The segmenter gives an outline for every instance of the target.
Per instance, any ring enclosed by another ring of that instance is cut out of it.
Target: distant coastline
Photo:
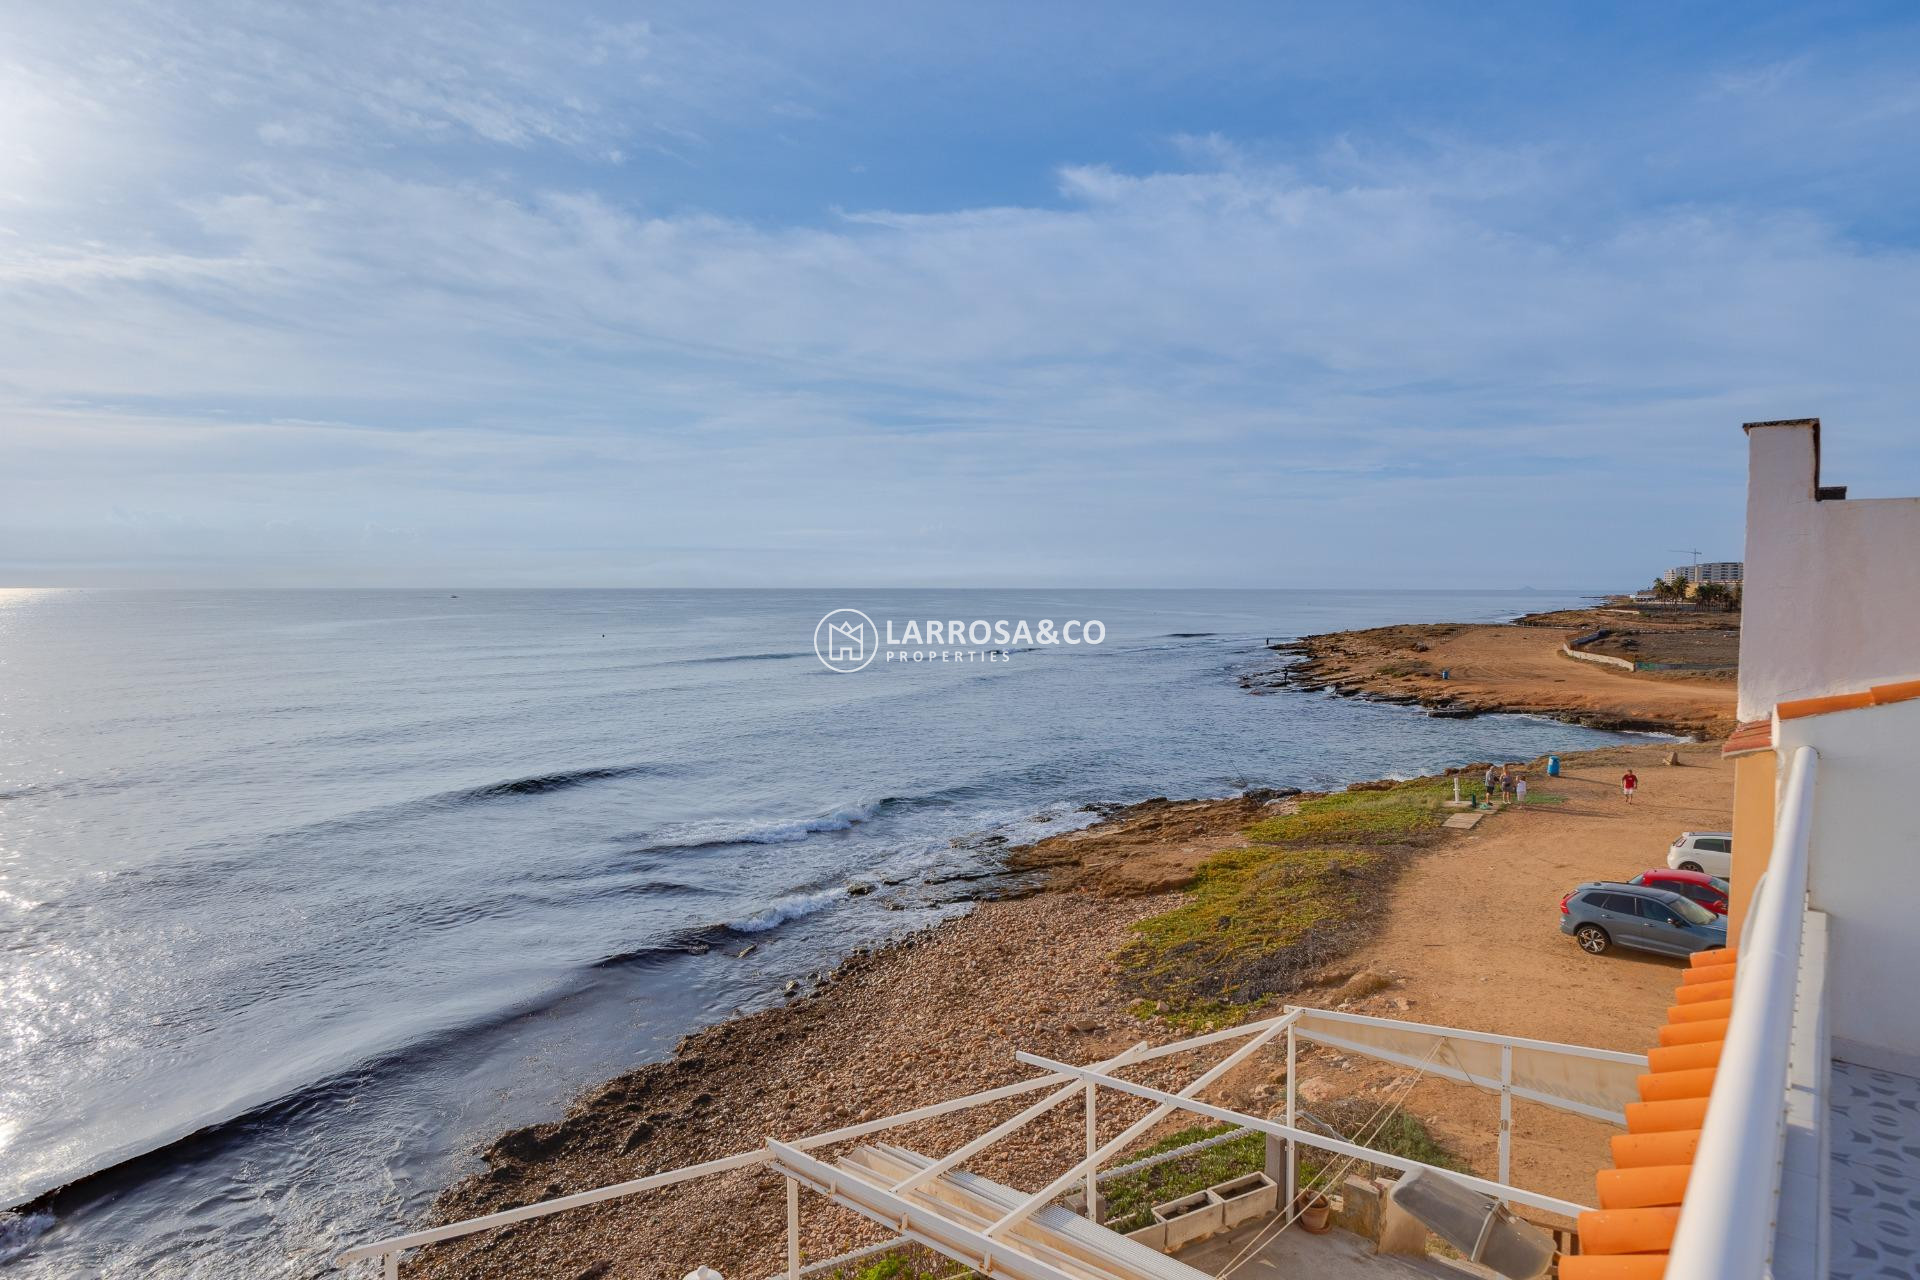
[[[1337,695],[1423,707],[1431,714],[1458,717],[1504,713],[1535,714],[1589,727],[1616,731],[1669,733],[1703,741],[1723,737],[1734,729],[1733,665],[1718,673],[1629,673],[1571,661],[1560,651],[1566,643],[1607,623],[1618,629],[1622,620],[1608,609],[1574,609],[1526,615],[1504,624],[1458,623],[1409,624],[1304,636],[1273,648],[1290,659],[1273,670],[1243,677],[1243,685],[1256,692],[1280,687],[1329,691]],[[1707,614],[1676,620],[1650,618],[1633,623],[1638,631],[1674,643],[1707,631],[1737,630],[1738,614]]]

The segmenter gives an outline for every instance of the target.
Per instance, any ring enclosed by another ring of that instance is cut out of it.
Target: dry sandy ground
[[[1558,649],[1568,636],[1553,627],[1467,624],[1420,624],[1308,637],[1297,643],[1307,659],[1290,670],[1288,683],[1435,706],[1444,705],[1470,710],[1535,712],[1599,727],[1675,730],[1704,738],[1725,737],[1735,726],[1736,691],[1729,681],[1640,674],[1564,657]]]
[[[1664,766],[1665,748],[1632,747],[1579,754],[1561,778],[1532,777],[1530,788],[1536,796],[1565,795],[1564,804],[1537,804],[1492,816],[1474,830],[1421,856],[1399,882],[1378,938],[1355,955],[1355,965],[1404,980],[1366,1005],[1368,1011],[1425,1022],[1642,1053],[1655,1041],[1684,962],[1627,951],[1589,957],[1558,931],[1558,901],[1584,880],[1626,878],[1664,863],[1666,848],[1681,830],[1726,829],[1732,806],[1732,770],[1715,744],[1680,747],[1678,767]],[[1593,1172],[1607,1162],[1606,1139],[1615,1129],[1523,1102],[1515,1111],[1515,1184],[1590,1204]],[[1481,1171],[1496,1168],[1497,1105],[1471,1090],[1436,1082],[1415,1088],[1408,1105]],[[1631,807],[1620,794],[1619,777],[1630,761],[1641,781]]]
[[[904,946],[852,960],[822,993],[688,1037],[672,1061],[644,1067],[581,1098],[563,1122],[508,1134],[487,1153],[488,1171],[451,1189],[436,1209],[441,1220],[471,1216],[749,1149],[768,1136],[795,1137],[1026,1077],[1011,1055],[1018,1047],[1072,1061],[1093,1061],[1141,1040],[1170,1041],[1183,1032],[1132,1018],[1110,961],[1133,921],[1178,901],[1168,893],[1116,897],[1073,890],[987,905]],[[1623,954],[1589,958],[1558,932],[1557,901],[1573,884],[1655,866],[1679,829],[1725,826],[1731,803],[1731,774],[1712,747],[1682,748],[1683,767],[1663,767],[1664,745],[1573,756],[1563,779],[1534,778],[1534,793],[1567,801],[1498,815],[1417,855],[1385,905],[1379,936],[1298,1003],[1331,1005],[1347,967],[1381,973],[1394,985],[1350,1007],[1409,1019],[1639,1051],[1651,1042],[1678,976],[1677,963]],[[780,1180],[751,1169],[503,1230],[422,1254],[407,1276],[673,1280],[702,1262],[751,1280],[781,1266],[784,1215]],[[1227,841],[1264,801],[1141,807],[1122,815],[1121,836],[1062,863],[1066,883],[1092,862],[1112,871],[1134,850],[1155,867],[1136,883],[1151,886]],[[1606,1127],[1523,1104],[1516,1111],[1518,1183],[1586,1202],[1605,1153]],[[1082,1142],[1080,1110],[1070,1105],[1025,1129],[969,1166],[1018,1186],[1037,1188],[1070,1163]],[[1497,1107],[1488,1095],[1439,1081],[1414,1088],[1408,1105],[1481,1172],[1493,1172]],[[1408,1073],[1313,1055],[1302,1072],[1316,1096],[1386,1096]],[[1025,1100],[900,1130],[893,1139],[922,1150],[947,1150],[1015,1111]],[[1227,1077],[1210,1097],[1250,1111],[1278,1107],[1283,1074],[1276,1054]],[[873,1238],[872,1228],[808,1198],[807,1256],[820,1258]],[[1146,1104],[1102,1095],[1103,1138],[1138,1116]],[[1136,1077],[1174,1089],[1202,1068],[1185,1056]],[[1617,776],[1631,759],[1643,785],[1631,810],[1618,795]]]

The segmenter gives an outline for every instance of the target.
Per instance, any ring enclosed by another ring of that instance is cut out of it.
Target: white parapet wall
[[[1809,848],[1808,896],[1810,908],[1828,914],[1829,1029],[1837,1057],[1912,1073],[1920,1062],[1920,1022],[1913,990],[1914,974],[1920,974],[1920,905],[1915,902],[1916,842],[1920,837],[1920,699],[1778,721],[1776,735],[1782,769],[1797,746],[1812,745],[1821,756]]]
[[[1747,425],[1749,471],[1738,715],[1742,721],[1766,718],[1780,701],[1832,694],[1914,676],[1920,649],[1920,498],[1819,499],[1819,422],[1810,419]]]
[[[1637,669],[1633,661],[1609,655],[1586,652],[1564,644],[1560,650],[1564,656],[1581,661],[1620,668],[1631,672]]]

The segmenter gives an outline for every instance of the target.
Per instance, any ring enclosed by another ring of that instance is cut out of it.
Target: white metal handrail
[[[1766,1273],[1777,1216],[1780,1165],[1786,1124],[1785,1095],[1806,902],[1812,811],[1818,756],[1812,747],[1801,746],[1792,753],[1767,870],[1758,885],[1740,941],[1731,1018],[1671,1250],[1668,1274],[1704,1280],[1751,1280]]]
[[[1407,1172],[1418,1169],[1448,1178],[1476,1192],[1574,1219],[1587,1210],[1589,1206],[1468,1175],[1280,1123],[1200,1101],[1184,1092],[1175,1093],[1128,1081],[1094,1069],[1077,1067],[1030,1053],[1017,1052],[1017,1060],[1061,1074],[1073,1074],[1100,1086],[1160,1103],[1163,1109],[1186,1111],[1220,1121],[1236,1123],[1271,1136]]]
[[[1018,1125],[1079,1094],[1087,1101],[1086,1157],[1041,1192],[1027,1196],[992,1223],[980,1223],[979,1237],[997,1249],[1005,1246],[1005,1235],[1077,1180],[1085,1179],[1090,1216],[1097,1213],[1099,1169],[1168,1115],[1184,1109],[1241,1127],[1230,1137],[1256,1133],[1289,1140],[1288,1185],[1294,1184],[1291,1145],[1298,1143],[1403,1169],[1425,1166],[1294,1127],[1295,1030],[1309,1014],[1348,1028],[1373,1025],[1433,1034],[1441,1039],[1498,1044],[1503,1051],[1500,1182],[1446,1175],[1501,1198],[1572,1217],[1587,1207],[1509,1187],[1507,1159],[1512,1050],[1521,1049],[1642,1067],[1645,1059],[1632,1055],[1290,1006],[1277,1016],[1157,1046],[1140,1045],[1086,1068],[1019,1053],[1016,1060],[1043,1068],[1043,1075],[783,1143],[768,1140],[764,1146],[707,1162],[356,1246],[337,1255],[342,1268],[373,1260],[394,1280],[402,1254],[419,1247],[753,1166],[788,1166],[788,1280],[798,1280],[811,1271],[799,1261],[799,1186],[818,1183],[785,1158],[852,1141],[909,1124],[1050,1089],[1053,1093],[927,1167],[950,1170]],[[1283,1033],[1288,1037],[1288,1105],[1285,1125],[1197,1101],[1196,1096]],[[1237,1041],[1244,1042],[1176,1093],[1121,1081],[1109,1071]],[[1109,1088],[1160,1104],[1103,1146],[1098,1144],[1093,1102],[1097,1088]],[[904,1239],[953,1255],[947,1245],[889,1219]],[[1538,1093],[1538,1101],[1585,1115],[1594,1110],[1572,1098]],[[910,1178],[898,1186],[876,1186],[870,1189],[898,1203],[916,1180]],[[1394,1062],[1399,1056],[1377,1045],[1355,1043],[1352,1051]],[[1111,1171],[1117,1173],[1181,1155],[1185,1148]],[[1493,1087],[1462,1074],[1468,1082]]]
[[[346,1249],[336,1257],[336,1265],[344,1269],[364,1260],[379,1260],[389,1277],[395,1275],[401,1255],[414,1249],[577,1208],[617,1199],[729,1171],[769,1163],[774,1153],[764,1146],[703,1163],[380,1240]],[[1077,1078],[1052,1073],[794,1140],[793,1147],[803,1151],[834,1145],[924,1120],[1013,1098]],[[1136,1047],[1122,1056],[1130,1063],[1141,1063],[1282,1029],[1299,1015],[1287,1013],[1151,1048]]]

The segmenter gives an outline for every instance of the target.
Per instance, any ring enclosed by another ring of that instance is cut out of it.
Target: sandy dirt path
[[[1655,1041],[1684,962],[1617,949],[1601,957],[1588,956],[1558,931],[1560,898],[1584,880],[1621,879],[1663,864],[1667,846],[1681,830],[1724,829],[1730,820],[1733,772],[1715,744],[1681,747],[1677,768],[1663,765],[1666,747],[1632,747],[1580,754],[1560,779],[1533,776],[1529,785],[1535,797],[1565,796],[1563,803],[1540,803],[1490,816],[1471,832],[1420,855],[1398,884],[1377,938],[1351,957],[1354,967],[1397,977],[1397,985],[1355,1007],[1384,1016],[1642,1053]],[[1607,1162],[1606,1137],[1618,1130],[1524,1102],[1515,1106],[1515,1184],[1590,1204],[1593,1172]],[[1497,1105],[1488,1095],[1436,1081],[1415,1088],[1407,1105],[1480,1171],[1491,1173],[1497,1164]],[[1619,777],[1630,762],[1642,781],[1631,807],[1620,794]]]

